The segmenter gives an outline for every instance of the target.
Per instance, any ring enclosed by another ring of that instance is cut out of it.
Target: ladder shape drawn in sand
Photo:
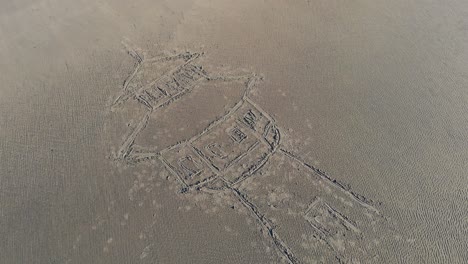
[[[282,239],[275,225],[253,200],[249,198],[249,194],[240,188],[245,181],[256,174],[264,165],[275,166],[268,162],[273,155],[280,155],[303,166],[316,179],[336,193],[346,197],[358,213],[363,211],[376,218],[381,217],[379,211],[373,206],[373,202],[354,192],[344,185],[334,180],[324,172],[306,163],[299,157],[281,147],[281,134],[274,119],[249,98],[249,92],[262,78],[254,74],[239,76],[225,76],[208,74],[197,62],[203,54],[188,52],[157,58],[146,58],[131,48],[128,52],[136,61],[136,68],[126,80],[120,93],[112,104],[113,109],[120,107],[128,100],[134,100],[146,109],[139,123],[133,128],[116,153],[116,159],[126,164],[134,164],[150,160],[160,160],[170,173],[176,177],[182,187],[180,192],[215,191],[231,190],[238,200],[250,213],[281,256],[289,263],[302,263],[301,258],[296,255],[286,240]],[[140,146],[134,142],[151,121],[151,116],[205,83],[214,80],[229,82],[243,83],[244,89],[241,99],[221,117],[211,122],[202,132],[159,151],[152,151],[151,146]],[[309,225],[314,237],[325,245],[338,262],[346,262],[348,257],[333,244],[334,238],[338,235],[343,239],[347,233],[362,237],[359,224],[333,207],[326,196],[316,196],[303,213],[303,218]]]

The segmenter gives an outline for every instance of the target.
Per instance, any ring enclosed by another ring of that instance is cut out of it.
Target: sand
[[[468,4],[464,1],[274,1],[221,1],[193,0],[149,1],[40,1],[2,1],[0,9],[0,263],[466,263],[468,259],[468,117],[468,51]]]

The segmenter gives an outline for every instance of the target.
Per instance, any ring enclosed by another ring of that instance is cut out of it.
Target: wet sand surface
[[[464,1],[270,1],[219,1],[197,0],[154,1],[42,1],[23,0],[0,2],[0,263],[466,263],[468,259],[468,49],[468,4]]]

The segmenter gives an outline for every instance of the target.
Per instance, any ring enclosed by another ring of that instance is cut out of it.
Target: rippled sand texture
[[[468,106],[468,4],[464,1],[260,1],[173,0],[169,1],[30,1],[0,2],[0,263],[466,263],[468,259]]]

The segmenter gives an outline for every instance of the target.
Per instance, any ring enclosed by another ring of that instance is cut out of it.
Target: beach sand
[[[327,0],[267,1],[183,0],[93,1],[21,0],[0,2],[0,263],[467,263],[468,257],[468,7],[467,1],[347,1]]]

